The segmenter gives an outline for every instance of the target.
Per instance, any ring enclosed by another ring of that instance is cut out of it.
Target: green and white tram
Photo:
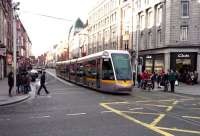
[[[132,78],[132,71],[130,57],[129,53],[127,51],[117,50],[107,50],[91,55],[90,55],[80,58],[71,60],[59,62],[56,63],[56,72],[57,76],[66,80],[91,88],[96,89],[100,91],[116,93],[130,93],[132,89],[133,82]]]

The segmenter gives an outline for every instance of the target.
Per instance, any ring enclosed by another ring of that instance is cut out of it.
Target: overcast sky
[[[13,0],[19,2],[20,2],[19,11],[20,18],[25,27],[32,42],[32,47],[34,55],[38,56],[46,51],[49,47],[54,45],[62,40],[67,38],[68,31],[70,27],[79,16],[84,22],[87,19],[89,11],[91,11],[91,10],[94,5],[96,1],[97,0]],[[73,21],[62,20],[50,18],[38,15],[39,14],[53,16],[59,18],[63,18],[68,19]]]

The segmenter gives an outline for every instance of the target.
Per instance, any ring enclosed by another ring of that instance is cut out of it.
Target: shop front
[[[174,53],[171,53],[170,56],[170,69],[176,70],[177,71],[181,74],[183,74],[185,72],[193,72],[197,70],[197,53],[193,52],[186,52],[180,53],[182,52],[178,52]]]
[[[140,59],[142,59],[143,67],[142,66],[142,71],[146,70],[147,71],[150,73],[156,72],[157,73],[161,72],[164,68],[164,54],[150,54],[152,55],[148,55],[140,56]]]

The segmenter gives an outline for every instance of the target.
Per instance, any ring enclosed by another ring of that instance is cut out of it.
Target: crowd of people
[[[30,82],[31,84],[31,78],[29,72],[28,74],[28,70],[24,69],[19,69],[16,74],[16,93],[19,94],[27,94],[30,90],[31,92]],[[8,78],[9,92],[9,96],[12,96],[12,93],[11,92],[14,85],[14,76],[12,70],[10,73],[9,71]]]
[[[197,71],[186,71],[186,70],[181,74],[179,75],[179,79],[178,80],[184,83],[191,85],[197,84],[198,80],[198,75]]]
[[[166,72],[163,70],[158,73],[155,72],[151,73],[150,73],[145,70],[144,71],[144,72],[138,74],[137,77],[138,87],[144,89],[148,88],[146,87],[153,89],[155,88],[155,83],[157,83],[157,87],[160,88],[161,88],[163,85],[164,91],[168,91],[170,85],[171,91],[172,92],[176,91],[175,90],[175,85],[178,85],[179,83],[179,81],[187,83],[193,85],[193,84],[197,84],[198,78],[198,73],[196,71],[192,72],[189,72],[183,75],[184,74],[179,74],[178,72],[173,70],[169,70]]]

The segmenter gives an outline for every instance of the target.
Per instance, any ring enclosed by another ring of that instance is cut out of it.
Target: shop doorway
[[[192,69],[191,63],[191,59],[176,59],[176,70],[180,73],[188,72],[189,71],[194,69],[193,67]]]

